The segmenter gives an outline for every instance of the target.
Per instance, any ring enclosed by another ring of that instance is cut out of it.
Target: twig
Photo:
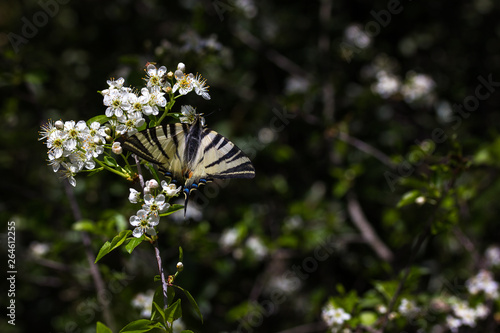
[[[277,66],[292,75],[307,78],[309,77],[309,73],[305,71],[298,65],[280,53],[273,49],[267,47],[256,37],[249,32],[242,29],[233,31],[233,34],[248,46],[256,51],[264,53],[268,59],[272,62]]]
[[[106,302],[98,295],[105,295],[107,292],[100,272],[96,264],[94,263],[95,255],[92,249],[90,236],[85,232],[82,231],[81,233],[86,256],[89,266],[90,272],[94,282],[98,296],[97,299],[103,311],[103,315],[107,326],[114,332],[116,326],[113,315],[108,306],[110,302]],[[65,189],[75,220],[78,221],[82,220],[82,215],[77,201],[72,188],[69,182],[65,181],[64,184]]]
[[[338,132],[338,138],[343,141],[368,154],[374,157],[384,164],[392,169],[394,169],[398,166],[390,159],[390,157],[385,154],[381,151],[374,147],[356,138],[351,136],[344,132]]]
[[[165,276],[162,263],[160,252],[157,241],[156,240],[153,244],[153,245],[155,249],[155,253],[158,266],[159,272],[161,278],[162,286],[164,301],[164,309],[168,309],[168,298],[167,294],[168,286]]]
[[[351,192],[347,194],[348,205],[348,209],[349,215],[354,223],[360,231],[364,240],[370,245],[381,259],[388,262],[392,261],[394,256],[390,249],[384,244],[378,236],[365,216],[359,203],[355,195]]]

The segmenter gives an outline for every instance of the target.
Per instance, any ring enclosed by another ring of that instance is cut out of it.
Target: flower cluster
[[[90,170],[95,170],[96,164],[125,178],[133,178],[114,162],[104,163],[96,158],[104,153],[109,156],[105,149],[109,149],[116,154],[122,154],[122,149],[119,142],[113,142],[118,136],[126,134],[130,136],[146,126],[146,118],[151,119],[149,123],[155,126],[161,123],[164,118],[172,108],[177,97],[187,94],[192,91],[207,100],[210,99],[207,82],[201,75],[185,74],[185,67],[184,63],[179,63],[174,73],[170,71],[164,66],[158,68],[153,64],[147,63],[146,68],[145,86],[138,89],[125,86],[125,78],[107,80],[108,87],[100,92],[103,97],[103,103],[106,108],[103,115],[98,116],[87,122],[83,121],[50,121],[41,128],[40,135],[40,140],[45,140],[48,150],[48,163],[74,186],[76,186],[75,175],[81,171]],[[197,117],[195,108],[191,106],[182,106],[181,111],[183,115],[180,121],[191,124]],[[201,116],[202,126],[205,121]]]
[[[156,232],[155,228],[159,223],[160,214],[165,212],[170,206],[166,199],[177,195],[180,191],[182,187],[176,187],[175,184],[168,184],[164,179],[161,183],[161,191],[159,188],[158,182],[154,179],[153,179],[146,182],[143,190],[144,196],[142,198],[142,193],[130,187],[129,201],[132,203],[143,203],[141,208],[137,211],[136,215],[131,216],[129,220],[130,224],[135,228],[132,233],[134,237],[139,238],[145,234],[149,236],[155,236]]]
[[[59,120],[55,122],[49,121],[42,128],[40,132],[40,140],[46,140],[45,143],[48,149],[48,157],[49,163],[52,167],[54,172],[59,172],[64,178],[68,178],[71,185],[76,186],[75,174],[85,169],[90,170],[95,168],[95,163],[94,159],[104,152],[104,145],[106,142],[107,132],[106,127],[101,126],[99,122],[93,122],[89,125],[83,120],[77,122],[73,121],[69,121],[63,122]]]
[[[485,270],[481,270],[477,275],[471,278],[466,281],[466,286],[470,294],[475,295],[483,291],[485,296],[488,299],[496,299],[499,297],[498,288],[498,282],[494,281],[493,276],[491,272]]]
[[[345,321],[351,319],[351,315],[345,312],[344,308],[336,307],[330,302],[322,310],[322,315],[321,313],[322,318],[331,330],[333,332],[337,332],[343,325]]]

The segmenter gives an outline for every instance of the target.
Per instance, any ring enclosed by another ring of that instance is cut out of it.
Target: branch
[[[394,256],[390,249],[383,243],[374,230],[364,214],[358,200],[354,194],[350,192],[347,196],[348,204],[348,209],[349,215],[356,226],[360,231],[364,240],[370,245],[381,259],[388,262],[392,261]]]
[[[347,133],[338,131],[338,138],[343,141],[353,146],[359,150],[364,152],[374,157],[384,164],[394,170],[397,166],[391,159],[391,158],[376,148],[354,137],[350,136]]]
[[[157,241],[156,240],[153,244],[153,245],[155,249],[155,253],[157,261],[159,272],[161,278],[162,286],[164,301],[164,309],[168,309],[168,298],[167,294],[168,286],[165,276],[162,263],[160,252]]]
[[[113,315],[108,306],[110,302],[106,302],[100,295],[104,295],[108,292],[105,287],[101,274],[95,262],[95,255],[92,249],[90,236],[85,232],[81,232],[86,258],[88,262],[91,275],[92,276],[97,293],[97,299],[103,311],[103,315],[107,326],[113,331],[115,330],[115,321]],[[65,190],[72,210],[75,221],[79,221],[82,220],[82,215],[78,204],[74,194],[73,189],[69,183],[65,180],[64,184]]]

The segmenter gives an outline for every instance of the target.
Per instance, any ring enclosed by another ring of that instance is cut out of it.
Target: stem
[[[164,309],[168,309],[168,298],[167,293],[168,285],[166,281],[163,269],[161,257],[160,252],[157,241],[156,240],[153,244],[153,245],[155,249],[155,253],[158,265],[159,273],[161,278],[162,286],[164,301]]]
[[[108,166],[107,165],[96,158],[94,158],[94,162],[95,160],[99,165],[107,170],[116,174],[124,178],[127,178],[128,176],[128,174],[123,173]]]
[[[85,254],[88,262],[91,275],[92,276],[97,293],[97,299],[102,310],[104,319],[108,327],[114,332],[116,326],[114,318],[108,306],[111,303],[99,296],[104,296],[108,291],[105,287],[101,274],[96,264],[94,263],[95,255],[92,249],[90,236],[85,232],[81,232],[82,240],[85,250]],[[75,220],[78,221],[82,220],[82,215],[77,201],[74,195],[73,189],[69,183],[65,180],[64,185],[65,189]]]

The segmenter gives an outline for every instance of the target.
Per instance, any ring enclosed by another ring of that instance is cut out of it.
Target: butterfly
[[[255,178],[255,170],[250,160],[236,145],[220,134],[204,126],[204,119],[200,114],[196,114],[191,125],[184,123],[178,123],[166,124],[138,132],[123,140],[122,145],[123,149],[130,152],[147,161],[157,165],[159,170],[175,184],[182,184],[185,197],[184,216],[185,216],[190,193],[206,183],[216,179],[245,178]]]

